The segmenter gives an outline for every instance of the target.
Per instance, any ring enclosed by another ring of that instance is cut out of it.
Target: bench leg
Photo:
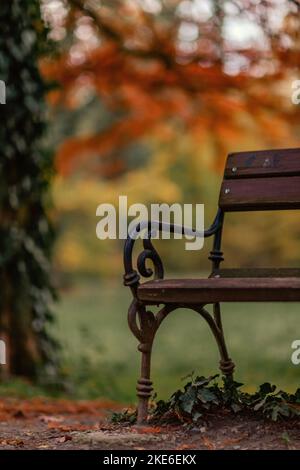
[[[165,305],[155,316],[151,311],[147,310],[145,305],[134,298],[128,312],[128,323],[132,332],[139,342],[138,350],[142,353],[141,364],[141,376],[137,383],[138,409],[137,424],[143,424],[147,422],[148,412],[148,403],[153,390],[150,375],[152,346],[156,332],[163,320],[174,310],[180,307],[190,308],[200,314],[207,322],[216,340],[220,354],[220,369],[223,375],[232,379],[235,365],[228,355],[221,319],[220,305],[217,303],[213,305],[213,315],[206,311],[203,304],[199,305]]]
[[[207,322],[216,340],[220,355],[220,369],[223,375],[229,378],[233,378],[233,373],[235,366],[228,353],[225,341],[221,317],[220,306],[218,302],[213,305],[213,317],[209,312],[205,310],[204,305],[192,305],[193,310],[197,311]]]
[[[128,323],[132,332],[139,342],[138,350],[142,353],[141,362],[141,376],[137,383],[138,409],[137,424],[144,424],[147,422],[148,412],[148,403],[153,391],[152,382],[150,377],[151,361],[152,347],[155,335],[162,321],[174,310],[179,307],[175,305],[164,305],[155,316],[151,311],[146,310],[146,306],[134,298],[128,312]]]
[[[138,348],[142,352],[141,365],[141,376],[137,383],[137,395],[138,399],[137,420],[137,424],[142,424],[147,422],[148,412],[148,403],[153,391],[152,382],[150,378],[151,363],[151,359],[152,345],[140,344]]]
[[[213,305],[213,309],[214,319],[219,331],[219,333],[217,341],[221,357],[220,362],[220,369],[223,374],[231,379],[233,377],[233,373],[235,366],[233,362],[229,356],[225,340],[222,322],[221,315],[220,306],[219,302]]]
[[[142,353],[141,362],[141,375],[137,383],[138,410],[137,424],[141,424],[146,423],[148,414],[148,403],[153,391],[152,383],[150,378],[152,346],[157,326],[155,317],[152,312],[146,310],[145,306],[136,300],[134,300],[131,305],[128,312],[128,323],[131,330],[134,335],[139,341],[138,350]]]
[[[223,375],[229,378],[233,378],[233,373],[235,365],[229,356],[225,340],[222,322],[221,316],[220,305],[218,302],[213,305],[213,322],[208,322],[214,335],[217,343],[220,355],[220,360],[219,367]]]

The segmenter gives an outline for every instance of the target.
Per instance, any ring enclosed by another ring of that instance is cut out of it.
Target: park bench
[[[209,257],[212,263],[212,270],[210,276],[204,279],[164,279],[164,271],[162,262],[151,241],[150,227],[148,237],[143,239],[143,250],[137,258],[137,271],[133,266],[133,250],[135,239],[129,236],[125,244],[124,253],[124,263],[125,269],[124,284],[132,289],[133,299],[128,312],[129,327],[139,342],[138,350],[142,353],[141,376],[137,383],[138,406],[138,423],[142,423],[147,419],[148,409],[148,401],[153,389],[150,377],[150,366],[152,345],[156,333],[161,323],[170,313],[179,308],[189,308],[200,314],[207,322],[216,340],[220,355],[220,370],[226,376],[231,378],[235,367],[230,357],[225,342],[220,309],[220,302],[279,302],[300,301],[300,269],[287,268],[283,269],[221,269],[220,265],[224,258],[221,249],[222,231],[225,213],[233,212],[300,209],[300,148],[234,153],[229,155],[226,163],[223,181],[221,186],[217,214],[210,228],[204,231],[204,238],[213,236],[213,245]],[[204,307],[210,303],[213,307],[213,314],[209,313]],[[146,266],[147,260],[152,260],[154,272]],[[154,276],[153,280],[140,283],[140,277],[148,278]],[[169,230],[174,232],[174,225],[170,224]],[[157,313],[152,312],[155,306],[159,307]],[[159,223],[159,229],[164,228]]]

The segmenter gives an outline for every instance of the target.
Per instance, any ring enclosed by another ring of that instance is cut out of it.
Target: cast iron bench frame
[[[220,269],[220,263],[224,260],[221,245],[225,212],[294,209],[300,209],[300,149],[281,149],[236,153],[230,154],[227,159],[223,181],[221,186],[218,211],[212,224],[204,233],[204,239],[213,236],[213,246],[209,256],[212,266],[212,271],[208,279],[188,279],[164,280],[164,270],[162,262],[151,240],[151,221],[148,222],[148,237],[142,240],[143,250],[137,257],[137,271],[133,266],[133,250],[136,239],[129,235],[124,246],[124,285],[130,287],[133,297],[128,313],[128,321],[130,329],[139,342],[138,350],[142,353],[141,364],[141,376],[137,383],[138,409],[138,423],[146,422],[148,413],[148,402],[153,390],[150,375],[151,352],[155,335],[162,322],[170,313],[179,308],[191,309],[201,315],[207,322],[216,340],[220,355],[220,370],[226,377],[232,377],[235,366],[228,353],[221,319],[220,302],[285,301],[300,301],[300,270],[291,268],[281,269]],[[154,277],[154,280],[140,284],[140,276],[144,278]],[[155,315],[148,307],[155,306],[161,306]],[[157,223],[158,230],[165,230],[167,224]],[[146,266],[147,259],[153,263],[154,271]],[[213,305],[212,315],[204,307],[209,304]],[[174,225],[170,224],[167,229],[174,233]],[[136,225],[136,232],[140,231],[140,225]]]

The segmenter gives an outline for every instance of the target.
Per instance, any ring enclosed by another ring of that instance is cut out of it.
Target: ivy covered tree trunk
[[[0,105],[1,116],[0,133],[0,338],[5,340],[7,353],[7,365],[0,368],[0,372],[34,378],[42,371],[49,375],[55,375],[56,353],[56,345],[46,332],[46,325],[52,318],[49,306],[54,294],[50,281],[50,258],[53,235],[47,215],[49,183],[52,175],[52,156],[46,151],[42,142],[46,126],[44,97],[46,89],[38,71],[38,60],[43,52],[46,32],[40,16],[40,2],[36,0],[12,0],[1,3],[0,16],[0,79],[6,83],[6,105]]]

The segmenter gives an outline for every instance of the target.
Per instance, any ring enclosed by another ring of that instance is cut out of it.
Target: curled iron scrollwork
[[[142,276],[146,278],[150,277],[154,275],[154,279],[163,279],[164,275],[164,270],[162,261],[158,253],[154,247],[152,243],[150,238],[143,240],[143,245],[144,249],[139,255],[137,261],[137,267],[139,272]],[[152,268],[147,268],[146,264],[147,260],[151,260],[153,264],[154,272]]]
[[[178,305],[165,305],[155,314],[147,308],[141,303],[138,300],[134,299],[131,304],[128,311],[128,323],[131,330],[134,335],[140,343],[139,348],[142,351],[143,348],[151,347],[155,334],[162,322],[168,315],[170,313],[178,308]]]
[[[129,236],[125,244],[124,253],[124,268],[125,266],[124,284],[132,289],[134,296],[136,292],[136,289],[139,284],[140,277],[149,278],[153,276],[156,279],[163,279],[164,275],[164,270],[162,261],[151,240],[152,234],[150,230],[147,230],[147,236],[143,238],[143,251],[137,256],[137,270],[133,268],[133,263],[132,259],[133,255],[133,249],[136,237]],[[152,267],[147,267],[147,261],[152,261]],[[140,226],[137,226],[136,233],[140,232]]]
[[[129,286],[131,289],[134,297],[137,297],[137,288],[141,277],[146,278],[154,277],[154,279],[164,279],[164,267],[161,259],[151,240],[156,231],[168,231],[172,233],[179,230],[184,235],[186,228],[183,226],[177,226],[174,224],[168,224],[160,222],[150,221],[146,221],[137,225],[133,231],[128,237],[125,243],[124,250],[124,266],[125,270],[124,279],[124,285]],[[213,262],[214,268],[218,267],[222,259],[222,254],[219,249],[221,230],[223,222],[223,212],[219,209],[214,221],[210,227],[204,231],[202,236],[207,237],[215,235],[214,249],[210,258]],[[133,250],[135,242],[138,238],[142,238],[143,242],[143,251],[138,255],[136,269],[133,266]],[[147,266],[147,261],[151,261],[153,266],[151,268]],[[145,229],[145,235],[141,237],[141,233]],[[193,232],[196,233],[195,229]]]

